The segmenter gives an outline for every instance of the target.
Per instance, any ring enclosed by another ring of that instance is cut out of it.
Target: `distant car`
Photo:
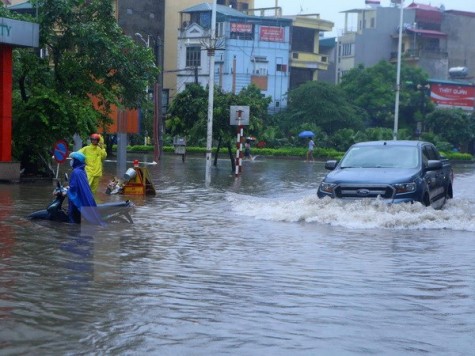
[[[327,197],[343,199],[355,199],[380,198],[391,203],[410,202],[419,202],[426,206],[431,206],[436,209],[442,208],[447,199],[453,198],[453,171],[450,163],[447,159],[443,158],[433,144],[421,141],[395,141],[377,141],[357,143],[351,146],[340,161],[330,160],[326,162],[325,168],[332,171],[325,176],[318,189],[317,195],[321,198]]]

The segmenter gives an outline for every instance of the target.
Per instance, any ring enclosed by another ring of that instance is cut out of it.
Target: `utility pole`
[[[393,140],[397,140],[398,136],[398,124],[399,110],[400,92],[401,86],[400,82],[401,70],[401,63],[402,41],[402,36],[403,30],[402,32],[403,22],[403,14],[404,0],[399,0],[400,8],[399,34],[398,45],[397,67],[396,90],[394,118]]]
[[[157,74],[156,82],[154,86],[153,95],[154,109],[153,128],[154,156],[153,160],[155,164],[159,162],[163,147],[162,110],[162,96],[163,74],[162,57],[161,52],[162,46],[160,37],[157,35],[154,39],[154,49],[155,63],[156,67],[160,69],[158,76]],[[147,36],[147,42],[139,32],[134,34],[145,44],[147,48],[150,48],[150,35]],[[147,94],[148,96],[148,89]]]
[[[156,36],[155,41],[155,57],[156,65],[160,70],[154,88],[154,120],[153,129],[154,151],[154,162],[156,163],[160,160],[161,154],[163,147],[163,132],[162,103],[162,81],[163,69],[161,63],[162,58],[161,53],[161,40],[159,36]]]
[[[212,11],[210,41],[209,47],[207,48],[209,60],[209,85],[208,110],[207,133],[206,158],[206,166],[205,185],[208,187],[211,181],[211,171],[212,149],[213,125],[213,118],[214,96],[214,79],[215,61],[216,39],[216,13],[217,1],[213,0]]]

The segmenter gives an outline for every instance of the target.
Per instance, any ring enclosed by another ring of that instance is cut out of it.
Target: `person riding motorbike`
[[[103,166],[103,162],[107,156],[106,151],[104,147],[104,140],[101,135],[94,133],[90,137],[91,144],[82,148],[78,151],[86,156],[86,172],[89,184],[91,188],[93,194],[95,194],[100,182],[102,175]]]
[[[66,193],[69,201],[68,212],[69,222],[74,223],[81,223],[81,216],[85,218],[89,223],[93,224],[102,225],[103,222],[97,210],[97,205],[90,187],[85,170],[86,164],[86,156],[81,152],[77,151],[70,154],[71,161],[71,165],[73,169],[69,181],[69,186]]]

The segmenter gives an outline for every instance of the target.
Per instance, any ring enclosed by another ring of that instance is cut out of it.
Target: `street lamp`
[[[154,99],[154,111],[153,130],[154,152],[154,163],[157,163],[159,161],[162,148],[162,79],[162,71],[161,68],[157,78],[154,87],[153,95]],[[161,40],[159,36],[155,36],[154,43],[155,66],[162,68],[161,62],[162,56],[160,55],[161,47]],[[146,41],[140,33],[135,33],[136,36],[145,44],[147,48],[150,48],[150,40],[151,36],[147,34],[147,39]]]

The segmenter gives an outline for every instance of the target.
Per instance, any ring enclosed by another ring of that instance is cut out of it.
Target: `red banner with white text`
[[[461,108],[467,110],[473,110],[475,105],[475,86],[440,83],[436,84],[431,84],[431,100],[439,107],[457,108]]]

